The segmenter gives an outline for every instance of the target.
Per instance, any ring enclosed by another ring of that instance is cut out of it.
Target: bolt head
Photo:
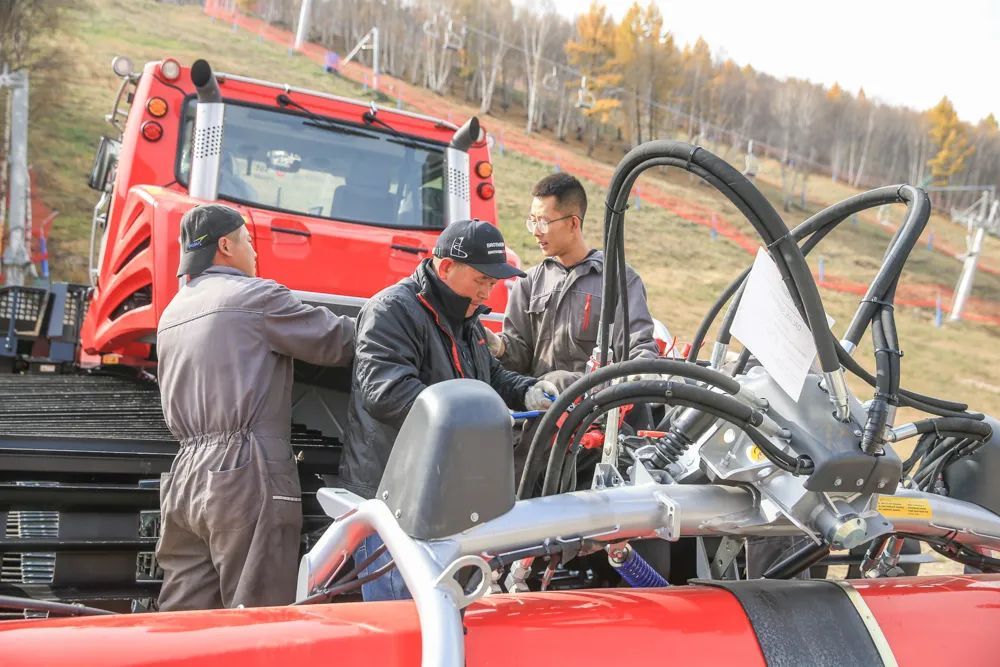
[[[388,499],[389,495],[389,493],[386,489],[381,495],[381,499],[384,501]]]
[[[884,479],[880,479],[878,482],[877,486],[880,490],[881,489],[885,488],[887,485],[887,481]]]
[[[470,515],[470,520],[473,522],[478,522],[479,518],[479,516],[477,512],[472,512]]]
[[[833,483],[835,487],[838,487],[842,485],[842,479],[839,477],[835,478],[835,479]]]
[[[402,510],[401,509],[397,509],[394,514],[395,518],[398,519],[400,518],[402,514]]]
[[[856,480],[856,486],[859,487],[863,486],[865,481],[863,478],[860,478]]]

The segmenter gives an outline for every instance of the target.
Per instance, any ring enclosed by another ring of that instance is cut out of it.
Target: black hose
[[[936,434],[932,433],[924,433],[919,439],[910,456],[903,463],[902,471],[904,475],[908,475],[913,468],[917,461],[926,455],[932,444],[938,441]]]
[[[941,417],[922,420],[912,423],[919,434],[934,433],[944,435],[955,435],[959,437],[971,437],[985,441],[992,437],[992,428],[990,424],[984,421],[978,421],[974,419],[961,417]]]
[[[331,595],[329,591],[358,580],[358,574],[368,567],[387,550],[386,544],[382,544],[363,560],[355,565],[348,573],[331,585],[326,586],[313,595],[291,604],[296,605],[311,604],[322,599],[329,598]]]
[[[691,407],[714,415],[744,430],[775,466],[794,474],[809,474],[812,470],[812,462],[806,456],[794,457],[780,450],[756,428],[764,421],[762,413],[733,398],[704,388],[671,381],[649,380],[615,385],[583,400],[568,417],[558,433],[556,441],[551,450],[543,486],[542,495],[548,495],[558,490],[564,459],[569,449],[570,440],[583,426],[584,422],[591,423],[602,414],[616,407],[638,402],[661,403]]]
[[[631,347],[631,327],[628,300],[627,267],[624,256],[624,235],[622,234],[621,242],[618,247],[619,255],[617,262],[618,268],[619,291],[621,298],[621,309],[622,317],[620,326],[616,327],[616,335],[619,328],[622,333],[622,347],[617,358],[618,361],[624,361],[630,359]]]
[[[749,348],[744,348],[741,352],[732,370],[731,375],[734,377],[743,374],[751,355]]]
[[[728,345],[731,343],[731,329],[736,317],[742,297],[747,284],[745,279],[740,285],[739,289],[732,299],[726,312],[716,340],[719,344]]]
[[[901,388],[898,392],[900,405],[911,407],[927,412],[947,417],[960,417],[976,419],[982,419],[983,415],[976,413],[965,413],[969,405],[923,395]],[[876,379],[865,369],[842,347],[838,345],[838,353],[841,362],[846,369],[873,387],[876,385]]]
[[[687,358],[687,362],[696,362],[698,358],[698,353],[705,339],[712,324],[725,305],[739,289],[750,272],[749,266],[732,282],[726,288],[713,304],[702,320],[692,340],[690,349]]]
[[[891,325],[891,305],[883,305],[872,319],[872,337],[876,363],[876,391],[869,407],[861,441],[861,448],[864,453],[874,455],[880,450],[884,437],[884,432],[890,409],[897,403],[892,385],[898,386],[898,381],[894,381],[893,371],[898,372],[898,364],[893,364],[892,357],[899,354],[898,350],[891,347],[886,334],[886,322],[883,315],[887,314]]]
[[[899,197],[909,205],[908,214],[896,237],[896,242],[892,244],[875,278],[872,282],[847,331],[844,339],[857,346],[867,325],[871,321],[880,302],[885,302],[887,293],[893,289],[901,274],[903,266],[917,242],[929,219],[931,208],[929,197],[926,192],[908,185],[899,186]]]
[[[550,443],[556,431],[559,418],[580,397],[592,388],[617,378],[635,374],[656,374],[681,376],[717,387],[730,394],[736,395],[742,387],[736,380],[716,371],[683,361],[668,359],[636,359],[608,365],[580,378],[559,395],[557,399],[541,418],[529,448],[526,463],[519,482],[517,493],[519,498],[525,499],[537,480],[542,468],[546,443]]]
[[[907,203],[906,221],[896,231],[886,250],[885,257],[889,257],[905,229],[912,229],[929,210],[924,204],[925,193],[910,186],[895,185],[875,189],[846,199],[815,214],[791,231],[792,237],[798,241],[805,239],[801,246],[803,255],[808,255],[813,248],[838,225],[852,215],[877,206],[895,203]],[[896,392],[901,405],[944,416],[961,416],[968,408],[967,404],[927,396],[897,387]],[[697,350],[725,302],[733,295],[749,273],[749,267],[730,284],[699,326],[688,361],[697,360]],[[839,362],[848,370],[874,387],[876,383],[875,377],[870,374],[838,344],[837,351]]]
[[[59,616],[83,616],[116,615],[115,612],[97,608],[74,604],[24,598],[14,596],[0,595],[0,609],[21,610],[43,612]]]
[[[830,554],[832,547],[828,544],[816,544],[811,541],[784,558],[773,564],[763,573],[762,577],[766,579],[790,579],[823,559]]]
[[[737,292],[717,335],[716,340],[725,344],[729,344],[731,336],[730,332],[742,295],[742,288],[751,270],[752,266],[744,270],[726,289],[720,298],[723,302]],[[811,250],[841,222],[837,221],[815,231],[802,243],[800,247],[804,256],[808,255]],[[701,334],[702,340],[721,309],[721,302],[717,309],[709,311],[698,330]],[[797,242],[802,238],[803,233],[798,232],[806,225],[804,223],[790,232]],[[693,347],[694,359],[689,354],[688,361],[696,361],[697,355]],[[733,312],[733,317],[728,316]]]
[[[816,344],[821,366],[824,372],[833,372],[839,369],[833,337],[829,330],[817,287],[797,245],[789,235],[788,229],[772,206],[753,184],[730,165],[703,149],[679,142],[665,141],[652,141],[635,148],[626,155],[617,167],[609,190],[606,220],[606,237],[611,244],[613,230],[618,218],[623,217],[625,204],[632,185],[640,172],[653,166],[667,165],[680,167],[705,179],[731,201],[747,217],[770,251],[795,303],[803,312]],[[614,299],[613,282],[605,281],[604,300]]]

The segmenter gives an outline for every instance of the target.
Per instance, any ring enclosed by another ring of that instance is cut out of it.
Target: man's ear
[[[455,266],[456,262],[449,258],[441,258],[438,267],[438,271],[439,277],[443,280],[449,278]]]
[[[223,236],[218,240],[217,245],[218,250],[216,251],[227,257],[233,257],[233,250],[232,252],[233,241],[228,236]]]

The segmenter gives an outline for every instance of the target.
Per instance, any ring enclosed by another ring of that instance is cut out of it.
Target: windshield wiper
[[[376,123],[384,127],[397,136],[405,136],[395,128],[378,117],[378,109],[374,101],[371,101],[369,110],[368,110],[362,114],[362,120],[367,125],[371,125]]]

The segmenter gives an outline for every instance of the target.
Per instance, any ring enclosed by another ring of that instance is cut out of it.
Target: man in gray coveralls
[[[161,476],[161,532],[156,555],[165,575],[158,606],[162,611],[244,606],[284,605],[293,602],[302,516],[300,483],[290,444],[293,357],[319,365],[348,366],[353,360],[355,325],[352,319],[301,303],[284,285],[256,277],[256,254],[242,216],[232,208],[212,203],[189,210],[182,219],[181,257],[178,275],[191,277],[161,314],[157,335],[161,397],[166,423],[181,445],[170,472]]]

